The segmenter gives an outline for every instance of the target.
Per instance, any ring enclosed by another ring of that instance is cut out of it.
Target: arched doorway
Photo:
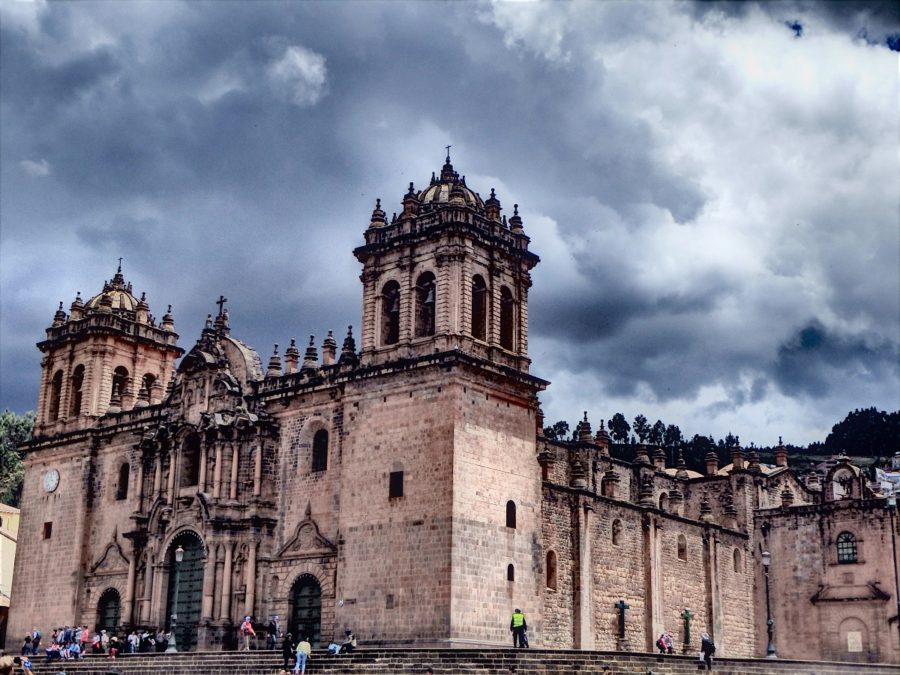
[[[298,642],[303,637],[308,637],[313,647],[317,647],[320,641],[321,625],[321,588],[317,579],[309,574],[302,574],[294,583],[291,590],[291,610],[288,630]]]
[[[98,602],[97,611],[97,632],[104,629],[109,633],[113,633],[118,630],[121,618],[121,605],[119,592],[113,588],[108,588],[102,593]]]
[[[174,611],[177,615],[176,630],[177,650],[182,651],[194,650],[197,644],[197,630],[201,614],[202,592],[204,569],[204,546],[198,535],[190,530],[177,536],[169,546],[166,556],[169,573],[166,620],[168,629],[171,630],[171,618]],[[185,552],[176,574],[175,551],[180,545]],[[174,605],[176,581],[178,585],[178,605]]]

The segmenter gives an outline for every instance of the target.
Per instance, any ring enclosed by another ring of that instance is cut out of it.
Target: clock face
[[[46,492],[51,493],[57,489],[60,477],[59,472],[55,469],[50,469],[45,475],[43,481],[43,486]]]

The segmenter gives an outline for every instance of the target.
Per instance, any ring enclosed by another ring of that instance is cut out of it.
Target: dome
[[[112,311],[127,311],[132,312],[137,309],[139,301],[132,293],[132,288],[130,283],[126,284],[120,266],[117,271],[112,280],[105,283],[102,291],[88,300],[85,304],[85,310],[99,309],[104,302],[104,297],[108,297],[110,302],[109,306]]]
[[[484,210],[484,202],[477,194],[465,185],[465,176],[461,177],[455,172],[448,156],[442,170],[439,178],[432,176],[431,183],[428,187],[418,193],[417,198],[423,206],[453,203],[460,203],[480,210]]]

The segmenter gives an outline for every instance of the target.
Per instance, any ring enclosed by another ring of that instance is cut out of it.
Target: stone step
[[[352,654],[335,657],[323,651],[315,651],[306,671],[312,675],[358,675],[364,673],[422,674],[429,665],[437,675],[508,675],[511,666],[516,666],[518,675],[648,675],[693,675],[699,672],[697,656],[667,656],[618,652],[592,652],[545,650],[480,649],[360,649]],[[82,660],[46,664],[42,657],[36,661],[35,675],[53,675],[63,670],[69,675],[186,675],[200,673],[207,675],[277,675],[283,663],[280,652],[207,652],[168,654],[124,655],[113,661],[101,656],[89,656]],[[900,667],[888,665],[789,661],[758,659],[716,659],[714,672],[718,675],[900,675]]]

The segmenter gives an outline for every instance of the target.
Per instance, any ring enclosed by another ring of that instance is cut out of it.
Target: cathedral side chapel
[[[887,629],[894,593],[884,541],[897,534],[883,503],[848,462],[840,462],[824,485],[796,478],[781,447],[774,467],[762,465],[754,452],[735,447],[727,467],[711,454],[705,474],[688,471],[681,456],[671,466],[661,449],[638,445],[632,461],[615,459],[602,420],[596,433],[585,412],[573,442],[545,439],[538,395],[550,384],[532,374],[528,350],[528,302],[532,269],[538,264],[516,204],[507,218],[493,189],[485,200],[454,170],[450,157],[422,190],[410,183],[399,212],[389,219],[378,200],[355,256],[362,267],[362,331],[274,350],[264,366],[256,352],[234,335],[224,296],[187,353],[179,345],[170,306],[158,323],[119,268],[99,294],[58,309],[39,348],[43,356],[37,426],[28,450],[9,634],[82,622],[100,628],[169,627],[173,613],[179,650],[231,648],[242,616],[282,616],[289,631],[325,645],[351,627],[363,645],[509,646],[509,615],[516,606],[526,610],[533,647],[651,651],[660,632],[670,630],[685,651],[710,632],[721,655],[748,656],[766,653],[764,583],[793,604],[775,603],[776,626],[810,622],[781,647],[784,656],[900,662],[900,650]],[[764,548],[775,562],[767,578],[759,561]],[[798,573],[796,537],[803,537],[805,567]]]

